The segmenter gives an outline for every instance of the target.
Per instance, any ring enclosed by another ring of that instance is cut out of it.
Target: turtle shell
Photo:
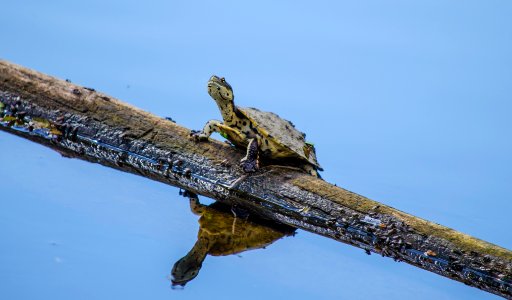
[[[248,108],[238,107],[238,110],[252,122],[254,127],[261,135],[281,148],[278,157],[289,157],[298,158],[306,161],[320,169],[321,168],[317,160],[315,150],[313,145],[306,143],[304,133],[296,129],[293,123],[280,117],[276,114],[271,112],[264,112],[254,108]]]
[[[248,250],[262,248],[290,233],[261,224],[258,224],[246,219],[235,219],[233,215],[230,211],[219,210],[215,207],[205,206],[201,218],[199,219],[200,229],[198,234],[198,238],[203,237],[207,237],[211,244],[208,254],[215,256],[221,256],[239,253]]]

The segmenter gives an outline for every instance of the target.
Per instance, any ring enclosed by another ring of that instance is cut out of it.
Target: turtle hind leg
[[[247,151],[246,155],[240,162],[240,166],[242,167],[243,171],[247,173],[254,172],[259,168],[258,161],[258,143],[256,138],[252,138],[254,139],[250,139],[247,147]]]

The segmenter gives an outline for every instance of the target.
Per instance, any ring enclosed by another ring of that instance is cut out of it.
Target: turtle
[[[173,286],[184,286],[197,276],[207,255],[220,256],[225,256],[242,252],[254,249],[263,248],[284,236],[293,235],[294,229],[288,226],[269,223],[263,223],[257,220],[252,220],[251,217],[245,219],[237,218],[224,203],[215,202],[207,206],[200,203],[198,197],[193,194],[189,197],[190,204],[190,208],[193,213],[200,216],[199,223],[200,227],[198,233],[197,240],[191,250],[182,258],[177,261],[174,265],[171,272]]]
[[[246,156],[240,160],[240,164],[244,172],[249,173],[257,171],[259,167],[259,156],[275,161],[292,162],[310,174],[319,177],[318,171],[323,170],[317,160],[314,145],[305,141],[305,134],[296,129],[293,123],[280,117],[276,114],[271,112],[265,112],[255,108],[247,108],[235,106],[233,90],[231,86],[224,78],[214,75],[209,78],[207,86],[209,95],[214,99],[222,115],[223,121],[211,120],[206,123],[202,131],[192,131],[191,136],[198,141],[207,140],[213,132],[218,132],[235,146],[246,150]]]

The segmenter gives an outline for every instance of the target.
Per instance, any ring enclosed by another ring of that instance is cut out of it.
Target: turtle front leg
[[[197,195],[195,195],[189,198],[189,200],[190,208],[193,214],[197,215],[201,216],[204,211],[204,205],[201,204]]]
[[[251,138],[253,139],[250,139],[247,147],[247,151],[246,155],[240,162],[240,166],[242,167],[243,171],[247,173],[254,172],[259,168],[258,163],[258,142],[256,138]]]
[[[221,132],[220,127],[224,124],[220,121],[216,120],[209,120],[205,125],[202,131],[198,131],[192,130],[190,136],[197,140],[207,140],[210,135],[214,132]]]

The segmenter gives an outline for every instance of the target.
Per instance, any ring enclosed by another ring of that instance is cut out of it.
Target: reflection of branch
[[[23,68],[0,60],[0,99],[4,106],[1,113],[0,129],[51,147],[67,155],[98,163],[186,189],[229,204],[236,204],[261,216],[335,239],[339,241],[413,265],[504,297],[512,297],[512,252],[437,224],[418,218],[289,168],[271,166],[263,167],[256,176],[247,176],[231,186],[242,174],[237,163],[244,154],[223,143],[215,141],[196,143],[188,138],[190,131],[170,121],[137,109],[102,93]]]

